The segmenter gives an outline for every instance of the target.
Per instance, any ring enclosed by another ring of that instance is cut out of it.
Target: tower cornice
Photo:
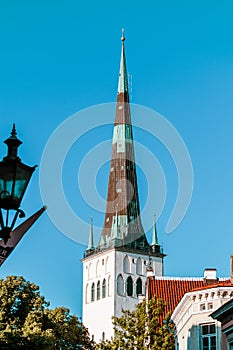
[[[127,246],[120,246],[118,247],[108,247],[104,249],[100,249],[96,248],[91,254],[84,255],[86,256],[79,261],[83,262],[90,261],[99,257],[102,257],[104,252],[104,254],[106,254],[111,253],[109,252],[116,251],[130,254],[136,254],[142,256],[163,258],[167,256],[167,255],[161,252],[157,252],[153,251],[150,247],[146,250],[142,250],[135,248]]]

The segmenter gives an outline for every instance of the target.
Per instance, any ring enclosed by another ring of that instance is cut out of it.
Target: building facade
[[[164,301],[166,305],[163,317],[169,312],[171,314],[171,318],[175,325],[176,349],[183,350],[225,350],[222,346],[223,339],[221,329],[221,324],[218,319],[211,317],[213,312],[233,298],[233,285],[230,279],[220,279],[216,277],[216,269],[205,269],[203,278],[173,277],[164,277],[150,276],[147,280],[147,298],[150,299],[155,295]]]
[[[221,350],[233,350],[233,293],[231,293],[232,297],[232,298],[224,303],[210,315],[214,321],[218,320],[221,324],[221,340],[222,338],[221,346]],[[230,259],[231,275],[230,279],[232,284],[233,284],[233,255],[231,255]]]
[[[226,285],[223,283],[219,283],[218,285],[214,285],[187,293],[185,295],[177,306],[173,313],[172,318],[176,325],[177,335],[177,341],[179,345],[179,349],[186,350],[190,349],[195,350],[222,350],[222,339],[221,324],[218,320],[214,320],[211,316],[212,312],[228,301],[233,297],[233,284]]]
[[[210,315],[213,319],[219,321],[221,324],[221,336],[222,340],[221,345],[221,350],[233,350],[233,299],[231,299],[221,306]]]
[[[124,42],[126,38],[122,35],[122,45],[116,107],[112,144],[112,149],[105,217],[102,231],[98,246],[94,248],[92,224],[91,225],[89,242],[83,261],[83,323],[89,330],[90,335],[97,342],[114,337],[114,332],[112,322],[112,316],[120,316],[122,308],[132,310],[139,301],[139,296],[145,294],[146,276],[147,267],[153,268],[154,273],[159,276],[163,276],[163,263],[164,255],[157,239],[156,222],[154,224],[152,243],[149,244],[141,222],[134,149],[133,134],[131,121],[127,72]]]

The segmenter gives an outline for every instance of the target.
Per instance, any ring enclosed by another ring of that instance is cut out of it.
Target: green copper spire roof
[[[124,35],[124,29],[122,29],[122,39],[121,37],[122,43],[121,57],[120,64],[120,68],[118,86],[118,93],[121,93],[128,92],[128,81],[126,65],[126,61],[124,45],[125,38]]]

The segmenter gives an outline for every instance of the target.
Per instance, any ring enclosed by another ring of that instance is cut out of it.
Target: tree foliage
[[[168,313],[163,320],[165,305],[161,300],[155,297],[146,303],[146,300],[136,306],[134,311],[122,310],[122,317],[113,317],[113,322],[115,333],[114,340],[103,342],[97,345],[97,349],[108,350],[124,349],[133,350],[141,350],[145,349],[156,350],[175,350],[174,325],[170,319],[170,315]]]
[[[40,295],[39,287],[34,284],[27,281],[22,277],[18,276],[9,276],[4,280],[0,278],[0,350],[7,350],[21,349],[28,350],[61,350],[65,349],[72,350],[81,349],[86,350],[90,350],[94,349],[94,344],[90,341],[87,329],[86,329],[75,315],[71,315],[68,308],[60,307],[53,309],[49,309],[49,303],[45,301],[44,297]]]

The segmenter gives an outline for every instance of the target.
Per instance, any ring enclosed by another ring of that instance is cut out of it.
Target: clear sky
[[[160,141],[154,139],[142,130],[134,129],[134,140],[154,154],[163,172],[144,169],[144,161],[136,147],[136,156],[140,161],[138,172],[139,191],[142,210],[151,187],[158,185],[153,194],[154,206],[148,214],[153,221],[153,212],[162,201],[163,173],[166,180],[166,192],[165,204],[157,223],[159,239],[167,256],[165,260],[165,274],[171,276],[202,276],[205,267],[216,267],[220,276],[230,276],[229,260],[233,250],[233,230],[232,226],[233,210],[233,159],[232,155],[233,143],[232,133],[233,127],[233,1],[171,1],[81,1],[77,0],[55,1],[1,1],[0,10],[0,136],[2,141],[8,137],[14,121],[23,144],[20,149],[20,155],[25,163],[39,166],[34,174],[21,206],[28,216],[44,205],[40,192],[39,179],[41,158],[47,142],[54,131],[72,115],[86,108],[115,101],[116,97],[121,45],[121,28],[125,27],[127,66],[132,81],[131,98],[132,102],[156,111],[169,121],[182,137],[191,157],[194,175],[194,184],[191,202],[184,219],[172,233],[166,233],[166,227],[175,202],[178,190],[178,172],[171,155]],[[68,232],[61,232],[51,220],[47,212],[38,221],[25,236],[1,269],[0,276],[21,275],[39,285],[47,300],[51,300],[51,307],[65,305],[81,317],[82,266],[80,260],[85,249],[80,235],[88,237],[88,227],[76,225],[77,238],[70,240]],[[96,188],[102,199],[106,198],[109,164],[101,159],[94,183],[87,182],[82,185],[77,180],[80,166],[90,152],[101,143],[111,139],[112,126],[101,124],[103,116],[97,107],[95,123],[101,122],[93,131],[87,128],[85,115],[80,114],[77,125],[72,134],[74,138],[83,130],[89,131],[73,144],[66,157],[62,171],[62,184],[67,201],[78,217],[88,224],[91,215],[96,226],[101,227],[104,214],[82,198],[88,190]],[[53,149],[54,160],[60,158],[59,147]],[[65,211],[60,210],[57,216],[66,223]],[[67,143],[67,137],[61,132],[59,144]],[[54,180],[48,172],[48,193]],[[1,156],[5,156],[6,148],[2,143],[0,147]],[[109,124],[114,122],[114,109],[109,118]],[[59,202],[54,193],[54,206]],[[111,147],[109,142],[107,148],[110,157]],[[144,127],[142,114],[140,125]]]

